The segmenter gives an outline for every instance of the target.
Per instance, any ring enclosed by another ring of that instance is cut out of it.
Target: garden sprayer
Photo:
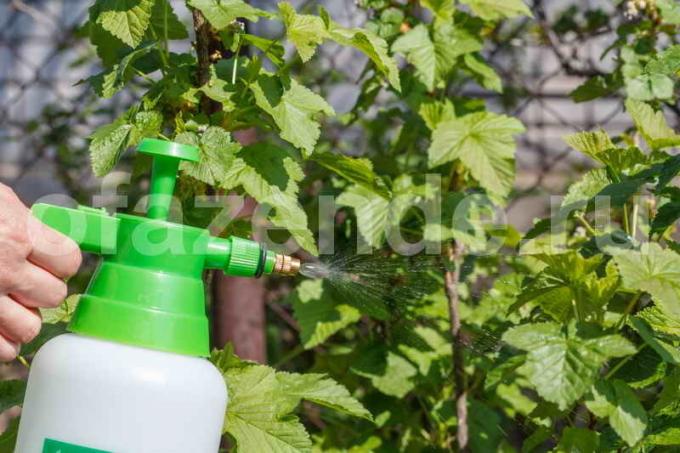
[[[218,451],[227,403],[226,385],[222,375],[206,358],[209,354],[209,322],[206,314],[203,278],[205,269],[220,269],[232,276],[257,277],[263,274],[295,275],[300,267],[300,260],[269,251],[259,243],[236,237],[222,238],[211,236],[207,230],[170,222],[168,217],[180,161],[199,162],[199,150],[191,146],[155,139],[144,139],[137,150],[153,158],[147,217],[123,214],[109,215],[106,211],[82,206],[75,209],[38,203],[31,209],[39,220],[74,239],[83,251],[100,255],[102,259],[85,293],[81,297],[68,328],[71,333],[58,336],[45,344],[36,355],[31,367],[16,448],[19,453],[55,452],[68,453],[100,452],[131,453],[141,452],[214,453]]]

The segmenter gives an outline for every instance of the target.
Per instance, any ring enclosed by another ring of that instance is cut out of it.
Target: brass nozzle
[[[292,276],[297,275],[300,269],[301,263],[299,259],[286,255],[280,254],[276,254],[276,260],[273,272],[275,274],[287,276]]]

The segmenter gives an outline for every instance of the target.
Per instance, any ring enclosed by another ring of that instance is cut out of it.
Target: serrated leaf
[[[127,148],[138,144],[141,139],[145,137],[154,138],[160,131],[163,117],[159,112],[153,111],[136,112],[137,107],[133,107],[118,118],[113,123],[98,127],[91,137],[90,154],[93,171],[96,176],[101,177],[105,175],[113,169],[121,155]]]
[[[680,339],[680,320],[676,318],[672,318],[667,315],[658,308],[659,307],[651,306],[639,311],[636,316],[646,321],[652,328],[655,331],[676,339]]]
[[[278,372],[276,376],[285,394],[298,400],[306,400],[322,406],[330,408],[338,412],[345,413],[357,417],[372,420],[371,414],[361,403],[351,396],[347,389],[333,380],[322,374],[298,374]],[[283,409],[292,410],[295,408],[290,406]]]
[[[680,351],[676,347],[661,340],[655,337],[653,330],[650,327],[643,319],[636,317],[632,317],[629,322],[646,343],[666,362],[676,365],[680,365]]]
[[[307,215],[300,205],[296,197],[299,188],[297,183],[305,177],[299,164],[287,150],[268,143],[258,143],[241,149],[238,153],[221,183],[221,187],[228,190],[240,186],[251,196],[260,203],[273,207],[276,212],[268,217],[274,225],[288,230],[301,247],[314,254],[318,253],[314,238],[308,228]]]
[[[566,409],[583,395],[594,382],[603,364],[610,358],[633,354],[637,351],[632,344],[619,335],[607,335],[582,337],[576,332],[565,332],[558,323],[535,323],[517,326],[507,331],[503,336],[503,340],[514,347],[527,351],[527,360],[525,365],[520,369],[534,386],[539,395],[547,401],[557,404],[560,409]]]
[[[288,2],[281,2],[278,5],[282,20],[286,29],[286,36],[295,46],[303,62],[308,61],[314,54],[318,46],[322,44],[327,35],[326,26],[321,18],[317,16],[296,13],[294,7]]]
[[[466,54],[464,57],[465,64],[473,74],[480,85],[485,88],[497,92],[502,92],[502,81],[496,71],[490,66],[477,54]]]
[[[381,178],[374,173],[372,162],[368,159],[364,158],[355,158],[340,154],[325,152],[312,155],[311,160],[332,171],[349,181],[355,183],[384,197],[390,197],[390,192]]]
[[[261,51],[277,66],[281,66],[286,62],[284,61],[285,49],[281,43],[275,40],[268,39],[258,36],[245,33],[241,35],[241,39],[245,42],[252,45]]]
[[[601,192],[606,187],[611,183],[609,178],[605,169],[600,168],[588,171],[581,180],[571,185],[562,201],[561,209],[572,211],[575,209],[581,210],[585,208],[590,200]]]
[[[420,0],[421,5],[431,10],[435,18],[440,21],[445,22],[452,20],[455,12],[455,6],[453,0]]]
[[[97,24],[127,45],[133,48],[137,47],[141,42],[150,23],[151,15],[155,0],[101,0],[97,1],[98,13],[96,20]]]
[[[300,284],[293,295],[293,305],[294,315],[300,326],[300,338],[305,348],[310,349],[322,343],[328,338],[342,329],[358,321],[362,314],[354,307],[337,301],[331,297],[329,289],[322,279],[305,281]]]
[[[200,148],[200,159],[198,163],[188,162],[182,162],[180,168],[183,172],[196,179],[212,186],[217,186],[228,184],[228,179],[231,175],[231,167],[237,152],[242,148],[239,144],[233,141],[230,133],[218,126],[209,126],[199,138],[194,132],[183,132],[176,137],[175,141],[196,146]]]
[[[665,408],[675,404],[680,397],[680,369],[676,367],[671,374],[665,377],[663,384],[663,388],[659,395],[657,400],[652,410],[652,414],[660,412]]]
[[[355,210],[359,232],[368,244],[374,247],[380,247],[386,234],[400,223],[406,208],[415,202],[427,192],[427,186],[416,186],[408,175],[403,175],[395,180],[391,198],[387,198],[363,186],[353,185],[344,191],[336,200],[338,205],[351,207]]]
[[[70,296],[61,304],[55,308],[40,308],[40,313],[44,324],[68,323],[70,320],[79,302],[80,298],[80,294],[75,294]]]
[[[654,149],[660,149],[680,145],[680,135],[676,134],[668,125],[662,111],[655,112],[651,106],[642,102],[628,100],[625,105],[637,128],[645,139],[649,146]]]
[[[185,39],[189,37],[186,27],[178,17],[168,0],[155,0],[151,14],[150,25],[154,35],[159,39],[180,40]]]
[[[374,387],[384,394],[401,398],[414,388],[414,384],[412,379],[417,373],[417,369],[408,361],[400,355],[380,345],[375,345],[363,351],[361,355],[351,368],[353,372],[359,375],[370,379]]]
[[[675,319],[680,319],[680,255],[670,250],[662,249],[657,243],[644,243],[640,251],[630,250],[622,250],[614,254],[614,260],[618,267],[625,286],[630,289],[644,291],[650,294],[654,301],[665,314]]]
[[[455,65],[458,56],[480,50],[482,46],[480,41],[462,29],[456,28],[449,24],[436,27],[432,36],[425,25],[419,24],[396,40],[392,46],[392,52],[404,54],[407,61],[415,67],[417,76],[430,92],[442,81],[446,78]]]
[[[277,79],[263,73],[256,82],[250,84],[250,88],[254,95],[257,104],[262,110],[270,115],[279,129],[281,137],[302,150],[305,156],[311,155],[315,147],[320,134],[320,126],[315,116],[321,113],[330,116],[335,114],[333,108],[320,96],[291,79],[284,85]]]
[[[98,128],[91,137],[90,152],[93,170],[95,175],[99,177],[106,175],[116,164],[121,154],[127,147],[129,135],[133,127],[131,124],[118,122],[112,124],[103,126]]]
[[[274,15],[263,10],[254,7],[242,0],[188,0],[188,5],[198,10],[203,14],[213,27],[219,31],[225,29],[237,19],[240,18],[253,22],[257,22],[260,17],[270,18]]]
[[[586,400],[586,405],[590,411],[600,418],[608,418],[610,424],[614,430],[629,446],[633,446],[641,440],[647,426],[647,413],[631,389],[623,381],[617,380],[610,382],[601,380],[596,383],[591,390],[591,394]]]
[[[370,415],[357,400],[351,397],[346,389],[329,378],[319,374],[305,375],[289,373],[280,373],[267,366],[241,360],[233,354],[233,350],[229,347],[222,351],[214,351],[210,359],[223,375],[228,388],[229,398],[224,430],[234,438],[239,451],[266,451],[292,453],[310,452],[312,444],[304,427],[293,413],[303,398],[350,415],[371,419]]]
[[[496,20],[504,18],[511,18],[521,16],[533,17],[531,11],[525,3],[521,0],[461,0],[461,3],[469,6],[474,13],[483,19],[488,20]]]
[[[393,88],[398,91],[401,91],[401,85],[399,75],[399,71],[395,60],[389,55],[388,48],[386,41],[368,30],[343,28],[330,21],[328,31],[328,37],[342,45],[354,47],[367,56],[374,64],[378,72],[382,73]]]
[[[432,136],[432,143],[428,151],[428,158],[430,169],[454,160],[459,159],[481,186],[496,195],[507,196],[511,189],[514,181],[514,153],[516,146],[514,135],[524,132],[524,127],[517,119],[506,116],[488,112],[472,113],[453,120],[440,123]]]
[[[599,155],[607,150],[615,147],[608,134],[604,130],[600,129],[601,130],[590,132],[581,132],[569,135],[564,137],[564,141],[571,147],[592,158],[599,161]]]
[[[569,93],[569,95],[575,103],[585,102],[609,95],[620,89],[623,85],[622,79],[615,74],[607,74],[603,75],[598,75],[589,79],[585,82]]]
[[[669,76],[662,74],[642,74],[642,75],[626,81],[626,85],[628,97],[632,100],[643,101],[649,101],[657,99],[669,99],[673,96],[674,82]]]
[[[274,370],[267,366],[253,366],[233,368],[223,371],[228,388],[230,398],[225,421],[225,431],[233,437],[239,450],[244,451],[267,451],[288,453],[311,452],[311,441],[304,427],[295,416],[284,413],[277,413],[278,402],[287,398],[281,394]]]
[[[428,99],[420,104],[418,111],[419,116],[422,118],[428,128],[432,131],[434,131],[440,123],[451,120],[456,118],[455,110],[453,105],[450,100],[446,99],[442,101],[432,99]]]
[[[105,99],[110,98],[119,91],[124,88],[125,84],[135,75],[134,68],[135,61],[144,57],[156,50],[156,43],[151,44],[141,47],[129,53],[110,69],[89,78],[87,80],[99,96]]]

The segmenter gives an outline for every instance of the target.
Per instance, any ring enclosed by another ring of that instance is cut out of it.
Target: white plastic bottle
[[[227,401],[226,385],[221,374],[210,362],[202,358],[135,347],[73,334],[65,334],[50,340],[40,350],[33,360],[15,453],[104,453],[214,453],[218,452]]]

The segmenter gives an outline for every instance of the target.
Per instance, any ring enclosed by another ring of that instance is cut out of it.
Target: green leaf
[[[675,319],[680,319],[680,255],[670,250],[662,249],[657,243],[644,243],[640,251],[628,250],[621,250],[614,254],[614,258],[626,287],[638,291],[644,291],[650,294],[655,302],[664,313]]]
[[[216,126],[209,126],[200,138],[193,132],[185,132],[178,135],[174,140],[180,143],[190,144],[200,148],[200,159],[199,163],[182,162],[180,167],[183,172],[196,179],[212,186],[218,186],[229,183],[227,179],[231,176],[231,167],[235,159],[236,153],[241,149],[240,145],[232,140],[231,135],[225,130]]]
[[[342,45],[356,48],[368,57],[374,64],[378,72],[385,76],[390,85],[397,91],[401,91],[401,85],[399,75],[399,71],[395,60],[389,55],[388,46],[385,40],[369,31],[356,28],[349,29],[341,27],[327,18],[327,26],[328,38],[333,40]]]
[[[680,397],[680,368],[675,368],[672,374],[665,377],[663,384],[663,389],[659,395],[657,400],[652,410],[652,414],[657,413],[670,406],[675,405]]]
[[[320,134],[320,126],[315,116],[321,113],[330,116],[335,114],[334,110],[323,98],[291,79],[282,84],[279,79],[262,73],[256,82],[250,84],[250,88],[254,95],[257,104],[262,110],[270,115],[279,129],[281,137],[302,150],[305,156],[311,155],[315,147]]]
[[[636,316],[646,321],[646,323],[650,325],[654,331],[668,336],[674,339],[680,339],[680,320],[676,318],[672,318],[667,315],[657,307],[651,306],[639,311]]]
[[[581,180],[571,185],[562,201],[561,209],[571,211],[575,209],[581,210],[585,209],[589,201],[597,195],[606,187],[611,183],[606,170],[601,168],[588,171]]]
[[[458,56],[480,50],[482,46],[480,41],[462,29],[456,28],[449,24],[436,27],[432,38],[427,27],[423,24],[419,24],[396,40],[392,46],[392,52],[404,54],[407,61],[415,67],[417,76],[430,92],[442,81],[446,78],[455,65]]]
[[[102,177],[112,170],[117,163],[122,152],[127,149],[130,133],[133,127],[132,125],[124,122],[117,121],[111,124],[99,127],[91,137],[90,152],[91,156],[92,166],[95,176]]]
[[[15,406],[21,406],[23,402],[27,383],[25,380],[4,380],[0,382],[0,412],[3,412]]]
[[[186,39],[190,36],[185,26],[180,20],[174,11],[168,0],[155,0],[154,6],[151,14],[150,25],[154,35],[159,39],[180,40]]]
[[[305,375],[289,373],[280,373],[269,367],[241,360],[233,354],[233,350],[229,347],[222,351],[214,351],[211,360],[220,370],[228,387],[229,399],[224,430],[234,438],[239,451],[266,451],[292,453],[303,452],[310,452],[312,444],[303,426],[293,412],[303,399],[355,416],[370,419],[370,415],[360,403],[350,396],[347,390],[329,378],[319,374]]]
[[[569,93],[569,95],[575,103],[585,102],[609,95],[614,93],[622,87],[623,85],[621,78],[611,74],[604,75],[599,75],[591,78]]]
[[[234,438],[239,451],[265,451],[293,453],[311,451],[311,441],[303,426],[295,416],[276,411],[283,401],[288,403],[288,397],[282,393],[274,370],[265,366],[251,366],[231,368],[223,371],[230,398],[225,421],[225,431]]]
[[[395,180],[391,198],[387,198],[363,186],[357,185],[352,185],[339,196],[336,201],[338,205],[352,207],[355,211],[359,232],[369,245],[376,247],[381,247],[385,235],[393,228],[398,226],[407,208],[424,196],[428,195],[426,186],[416,186],[408,175],[403,175]]]
[[[477,54],[466,54],[464,57],[465,64],[473,74],[480,85],[485,88],[497,92],[502,92],[502,81],[496,71],[490,66]]]
[[[40,313],[44,324],[68,323],[70,320],[79,302],[80,298],[80,294],[75,294],[67,297],[65,301],[56,308],[40,308]]]
[[[600,154],[607,150],[615,147],[609,136],[604,130],[600,129],[599,131],[589,132],[581,132],[569,135],[564,137],[564,140],[569,146],[598,161],[600,160]]]
[[[251,196],[256,199],[259,203],[269,205],[275,209],[275,213],[269,217],[274,225],[288,230],[301,247],[314,254],[318,253],[314,238],[308,228],[306,212],[301,208],[296,197],[299,189],[298,184],[305,176],[299,164],[287,150],[268,143],[259,143],[241,149],[226,173],[221,183],[221,187],[227,190],[240,186]]]
[[[414,384],[412,378],[417,375],[417,369],[405,358],[381,345],[375,345],[365,350],[361,351],[361,354],[351,368],[353,372],[359,375],[370,379],[374,387],[384,394],[401,398],[414,388]]]
[[[586,400],[586,405],[591,412],[601,418],[608,418],[610,424],[614,430],[629,446],[633,446],[641,440],[647,426],[647,413],[631,389],[621,379],[610,382],[602,380],[596,383],[591,390],[591,394]]]
[[[454,107],[451,101],[447,99],[441,101],[429,98],[421,103],[418,110],[418,114],[423,120],[428,128],[432,131],[434,131],[440,123],[451,120],[456,118]]]
[[[549,265],[535,277],[525,284],[522,291],[512,309],[517,309],[530,301],[558,321],[563,322],[574,316],[581,320],[599,322],[603,320],[605,306],[612,298],[619,286],[619,277],[614,265],[606,264],[603,276],[595,272],[602,264],[602,255],[597,255],[587,259],[582,257],[578,252],[572,251],[558,255],[537,255],[536,257]]]
[[[331,297],[329,289],[323,280],[308,280],[303,282],[297,287],[292,300],[294,315],[300,326],[300,338],[305,349],[310,349],[322,343],[331,336],[346,327],[358,321],[361,316],[359,310],[352,306],[338,302]]]
[[[285,62],[284,58],[285,52],[283,45],[280,42],[245,33],[240,35],[244,42],[252,45],[261,51],[277,66],[282,66]]]
[[[481,186],[490,192],[502,196],[507,196],[511,189],[514,181],[514,153],[516,146],[514,135],[524,132],[524,127],[517,119],[506,116],[488,112],[472,113],[456,119],[443,122],[438,125],[432,136],[432,143],[428,151],[429,165],[432,168],[454,160],[459,159]]]
[[[93,170],[96,176],[101,177],[110,172],[117,163],[120,156],[128,147],[134,146],[145,137],[155,137],[160,131],[163,117],[158,111],[136,112],[137,107],[133,107],[110,124],[99,127],[91,136],[90,153]]]
[[[422,6],[431,10],[436,20],[447,22],[452,20],[456,10],[453,0],[421,0],[420,2]]]
[[[303,375],[283,372],[279,372],[275,375],[282,387],[282,391],[289,396],[291,401],[298,400],[304,400],[356,417],[372,420],[371,414],[361,403],[351,396],[347,389],[330,378],[322,374],[305,374]],[[291,410],[295,407],[290,407],[285,409]]]
[[[7,427],[4,431],[0,437],[0,453],[11,453],[15,452],[15,447],[17,440],[19,424],[19,416],[10,421]]]
[[[348,181],[355,183],[383,197],[390,197],[390,192],[381,178],[374,173],[372,162],[368,159],[351,157],[341,154],[326,152],[313,154],[311,159],[326,168],[334,172]]]
[[[676,365],[680,365],[680,351],[674,346],[656,338],[653,331],[647,323],[643,319],[636,317],[632,317],[629,322],[646,343],[666,362]]]
[[[219,31],[225,29],[237,19],[240,18],[253,22],[257,22],[260,17],[270,18],[274,15],[265,11],[254,7],[242,0],[188,0],[188,5],[198,10],[203,14],[213,27]]]
[[[654,149],[660,149],[680,145],[680,135],[676,134],[668,125],[662,111],[655,112],[652,107],[645,103],[632,100],[628,100],[625,105],[634,122],[636,127],[644,137],[650,147]]]
[[[656,213],[652,222],[650,232],[653,234],[662,234],[680,218],[680,201],[674,200],[660,206]]]
[[[630,80],[629,79],[626,83],[628,97],[632,100],[643,101],[649,101],[657,99],[669,99],[673,97],[674,82],[669,76],[662,74],[643,74]]]
[[[474,13],[483,19],[488,20],[496,20],[504,18],[511,18],[521,16],[534,17],[526,4],[521,0],[461,0],[461,3],[469,6]]]
[[[672,24],[676,25],[680,24],[680,4],[678,4],[677,0],[657,0],[656,5],[659,9],[664,22],[668,24]]]
[[[527,362],[520,370],[534,386],[539,395],[547,401],[557,404],[561,410],[567,409],[587,391],[595,380],[603,364],[610,358],[635,354],[636,348],[620,335],[582,336],[576,331],[565,332],[558,323],[536,323],[517,326],[507,331],[503,336],[503,340],[514,347],[527,351]]]
[[[124,87],[127,82],[132,79],[135,74],[135,70],[134,65],[136,61],[146,56],[157,49],[156,43],[151,44],[141,47],[129,53],[110,69],[87,79],[97,94],[99,96],[105,99],[110,98]]]
[[[286,36],[295,46],[303,62],[308,61],[314,54],[318,46],[323,43],[324,39],[328,36],[325,23],[320,17],[316,16],[296,13],[294,7],[288,2],[282,2],[278,5],[282,20],[286,29]]]
[[[96,19],[97,24],[127,45],[133,48],[137,47],[143,39],[149,25],[155,0],[100,0],[96,3],[98,12]]]
[[[555,449],[555,453],[594,453],[600,451],[599,446],[600,441],[599,437],[599,433],[583,428],[567,427],[562,431],[562,435],[558,444]]]

